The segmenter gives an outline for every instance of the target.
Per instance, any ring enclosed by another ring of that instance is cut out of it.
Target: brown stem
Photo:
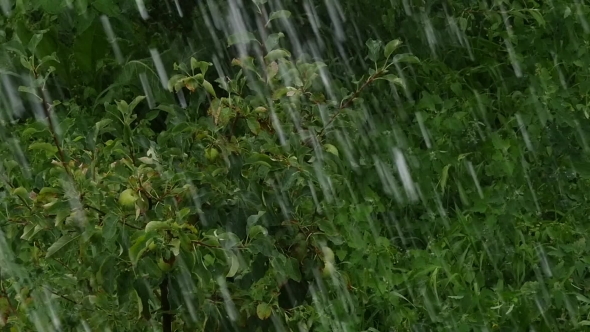
[[[53,259],[69,271],[70,273],[75,274],[75,272],[65,264],[59,259],[57,258],[53,258]]]
[[[44,286],[48,291],[57,296],[65,300],[77,305],[79,304],[78,302],[64,295],[58,293],[54,291],[48,287]]]
[[[169,279],[167,275],[166,275],[160,284],[161,309],[163,313],[162,316],[162,320],[163,332],[172,332],[173,315],[170,311],[170,305],[168,297],[168,293]]]
[[[122,224],[131,228],[138,230],[143,230],[143,228],[132,225],[124,222],[125,221],[120,221]]]
[[[43,87],[39,90],[41,90],[41,94],[42,106],[44,114],[48,121],[48,126],[53,139],[55,145],[58,150],[60,160],[65,169],[67,174],[73,179],[72,175],[67,164],[67,160],[64,152],[59,143],[55,128],[55,125],[52,117],[50,105],[47,102],[45,96],[45,88]],[[35,79],[38,79],[38,74],[36,70],[33,71]]]
[[[107,214],[103,211],[99,209],[88,204],[85,204],[85,207],[89,209],[93,210],[104,216],[105,215]]]

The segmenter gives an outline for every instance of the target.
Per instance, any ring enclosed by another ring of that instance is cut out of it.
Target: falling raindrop
[[[168,80],[169,80],[167,72],[161,59],[160,54],[157,49],[150,49],[150,53],[155,66],[162,85],[162,87],[167,88],[168,84]]]
[[[393,151],[394,157],[394,161],[398,171],[400,177],[402,181],[403,186],[410,201],[417,201],[418,197],[414,183],[410,174],[410,171],[405,158],[402,152],[398,148],[394,148]]]
[[[518,60],[515,53],[514,48],[511,43],[509,39],[504,39],[504,43],[508,52],[509,58],[516,76],[520,78],[521,76],[522,78],[522,72],[519,61]]]
[[[534,151],[530,138],[526,129],[526,126],[524,122],[520,113],[516,113],[516,117],[518,125],[523,137],[525,144],[529,151],[534,152]]]
[[[115,57],[119,64],[123,64],[124,60],[115,35],[111,25],[109,19],[106,15],[102,15],[101,18],[100,17],[105,32],[108,38],[108,40],[112,47],[115,55]]]
[[[179,0],[174,0],[175,6],[178,14],[181,18],[185,15],[184,14],[181,7],[179,3]]]
[[[220,288],[221,293],[225,304],[226,311],[231,321],[236,321],[238,318],[238,314],[234,303],[232,299],[231,295],[227,286],[225,278],[224,278],[220,276],[218,277],[217,278],[217,282]]]
[[[152,90],[149,84],[148,79],[146,73],[140,73],[139,76],[142,87],[150,108],[151,109],[155,108],[155,102]]]
[[[423,117],[421,112],[416,112],[416,116],[420,129],[426,145],[429,150],[431,147],[430,135],[429,134],[425,126]]]
[[[4,16],[9,17],[10,17],[12,13],[12,9],[11,8],[12,6],[10,1],[8,0],[0,0],[0,7]]]
[[[468,168],[468,170],[474,182],[478,193],[481,199],[482,197],[483,199],[483,192],[478,179],[473,165],[471,161],[467,161],[466,163]]]
[[[136,0],[137,7],[141,17],[145,20],[149,19],[149,16],[143,0]]]

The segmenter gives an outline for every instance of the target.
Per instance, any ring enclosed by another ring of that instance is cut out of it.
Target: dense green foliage
[[[579,1],[370,1],[296,1],[286,4],[271,0],[235,1],[18,0],[0,2],[0,77],[0,231],[0,327],[9,331],[142,331],[150,329],[166,331],[557,331],[584,330],[590,325],[588,214],[588,93],[590,89],[590,7]]]

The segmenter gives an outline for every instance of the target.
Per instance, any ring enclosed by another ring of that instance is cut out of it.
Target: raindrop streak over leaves
[[[464,1],[419,3],[405,0],[297,1],[0,0],[0,156],[0,330],[21,331],[338,331],[579,331],[589,326],[588,217],[590,169],[588,137],[590,114],[589,4],[579,1]]]

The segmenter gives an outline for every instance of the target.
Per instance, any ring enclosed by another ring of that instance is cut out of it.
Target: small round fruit
[[[16,195],[22,198],[27,198],[29,195],[28,191],[23,187],[20,187],[13,189],[12,194],[15,195]]]
[[[119,197],[119,204],[124,207],[129,208],[131,208],[135,206],[135,202],[137,201],[138,197],[137,193],[136,193],[131,189],[127,189],[122,192],[121,193]]]
[[[322,270],[322,277],[326,277],[325,278],[332,276],[335,271],[335,268],[333,264],[328,262],[326,262],[323,269]]]
[[[335,258],[334,251],[333,253],[332,249],[326,246],[325,246],[321,248],[324,256],[324,260],[329,263],[333,263]]]
[[[158,266],[162,272],[168,272],[172,270],[172,265],[164,261],[163,258],[160,258],[157,264],[158,264]]]
[[[206,131],[202,132],[198,132],[200,133],[196,134],[196,138],[199,140],[201,140],[207,137],[208,136],[208,132]]]
[[[157,248],[157,244],[152,240],[149,244],[148,246],[148,250],[151,251],[155,250]]]
[[[169,230],[175,227],[168,221],[151,221],[146,225],[145,230],[146,233],[156,232],[162,230]]]
[[[214,148],[207,148],[205,152],[205,156],[207,160],[211,161],[216,160],[219,154],[218,150]]]

